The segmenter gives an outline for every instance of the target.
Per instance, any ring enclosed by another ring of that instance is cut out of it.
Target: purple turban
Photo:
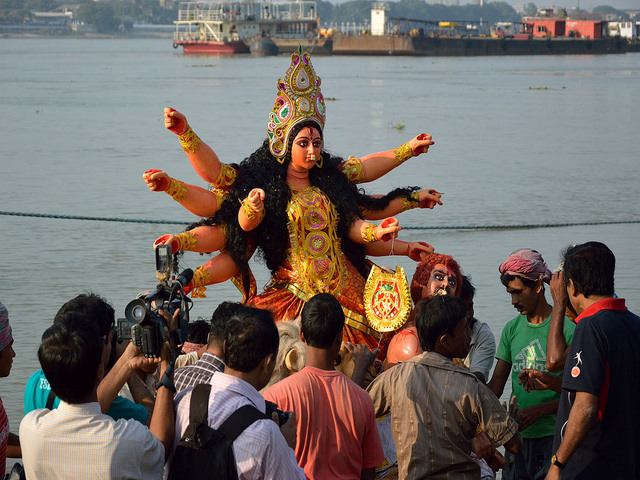
[[[0,351],[5,348],[13,342],[12,331],[9,322],[8,313],[6,307],[0,302]]]
[[[523,277],[533,281],[540,279],[547,283],[551,280],[552,272],[547,267],[540,253],[531,249],[520,249],[511,253],[509,257],[499,266],[499,271],[502,275],[506,273],[511,275]]]

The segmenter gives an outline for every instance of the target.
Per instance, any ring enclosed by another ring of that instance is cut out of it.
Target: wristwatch
[[[566,463],[563,463],[558,460],[556,455],[555,454],[552,456],[551,463],[556,466],[560,469],[562,470],[563,469],[566,467]]]

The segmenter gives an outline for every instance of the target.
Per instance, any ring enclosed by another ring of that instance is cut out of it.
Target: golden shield
[[[395,272],[388,272],[373,264],[365,286],[363,299],[367,319],[371,327],[379,332],[388,332],[396,330],[405,323],[411,311],[412,305],[409,286],[402,267],[396,267]]]

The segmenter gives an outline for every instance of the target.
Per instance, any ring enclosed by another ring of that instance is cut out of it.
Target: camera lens
[[[132,310],[131,312],[132,316],[135,320],[139,322],[139,321],[143,320],[145,315],[146,309],[143,305],[135,305]]]
[[[135,299],[128,304],[125,309],[125,316],[129,322],[134,323],[138,323],[144,320],[147,314],[147,309],[145,301],[142,299]]]

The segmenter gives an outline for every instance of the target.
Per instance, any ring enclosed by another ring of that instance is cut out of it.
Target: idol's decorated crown
[[[310,56],[307,52],[303,52],[300,45],[298,52],[294,52],[291,56],[291,64],[285,74],[285,78],[277,81],[277,95],[272,112],[270,113],[267,132],[271,154],[282,162],[286,154],[290,134],[294,127],[304,122],[311,121],[317,123],[321,131],[324,127],[326,115],[324,99],[320,89],[321,79],[316,75],[310,60]]]

